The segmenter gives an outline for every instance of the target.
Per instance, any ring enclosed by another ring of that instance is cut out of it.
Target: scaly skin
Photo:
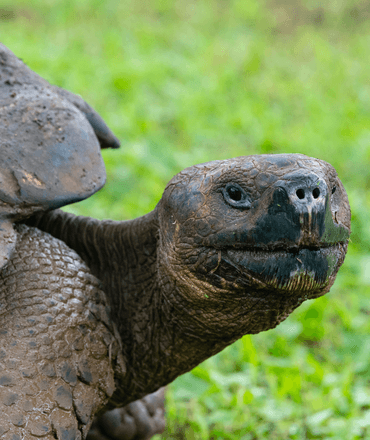
[[[164,388],[126,406],[107,413],[89,430],[93,414],[106,404],[114,389],[114,370],[124,369],[123,361],[117,368],[117,346],[121,343],[110,317],[105,295],[101,290],[101,284],[90,272],[79,256],[60,241],[36,229],[21,225],[17,227],[18,236],[16,252],[0,279],[0,438],[16,440],[37,438],[75,440],[84,438],[89,431],[88,440],[122,439],[127,440],[145,440],[164,430]]]
[[[101,288],[101,283],[94,277],[79,256],[62,242],[36,229],[21,225],[16,228],[18,234],[15,252],[10,262],[1,273],[0,284],[0,438],[12,440],[54,439],[75,440],[85,438],[92,421],[92,415],[107,402],[115,390],[114,379],[116,372],[125,368],[121,355],[120,338],[110,317],[105,295]]]

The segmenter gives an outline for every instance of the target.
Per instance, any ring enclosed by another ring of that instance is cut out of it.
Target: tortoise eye
[[[227,189],[227,192],[230,198],[235,201],[240,201],[242,198],[242,193],[240,189],[234,186],[232,186]]]
[[[222,190],[223,195],[226,202],[233,207],[240,208],[249,208],[251,203],[245,190],[235,183],[228,183]]]
[[[334,194],[336,190],[336,186],[333,186],[332,190],[332,194]]]

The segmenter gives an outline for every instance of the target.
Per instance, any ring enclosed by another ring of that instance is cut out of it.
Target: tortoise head
[[[247,333],[255,333],[274,327],[306,299],[316,298],[328,292],[344,259],[350,234],[350,210],[346,192],[333,167],[327,162],[297,154],[249,156],[207,163],[188,168],[174,177],[167,186],[159,205],[160,231],[159,263],[164,279],[172,279],[178,293],[172,300],[194,315],[210,316],[206,333],[210,337],[222,320],[223,331],[233,337]]]

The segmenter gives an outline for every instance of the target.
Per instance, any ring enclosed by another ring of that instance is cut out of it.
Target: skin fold
[[[94,110],[79,97],[49,84],[29,69],[6,48],[0,44],[0,153],[0,439],[127,440],[145,440],[164,429],[164,386],[246,334],[253,334],[274,328],[305,300],[316,298],[328,292],[345,257],[350,233],[350,210],[345,190],[332,166],[323,161],[298,154],[246,156],[192,166],[177,174],[167,185],[160,201],[153,211],[137,219],[120,222],[73,216],[56,208],[90,196],[104,184],[106,175],[99,148],[118,147],[118,141]]]

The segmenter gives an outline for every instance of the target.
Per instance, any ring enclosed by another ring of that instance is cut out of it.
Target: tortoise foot
[[[165,428],[164,406],[165,394],[165,388],[163,387],[139,400],[132,402],[124,407],[108,411],[99,417],[95,419],[86,440],[148,440],[156,434],[162,433]]]

